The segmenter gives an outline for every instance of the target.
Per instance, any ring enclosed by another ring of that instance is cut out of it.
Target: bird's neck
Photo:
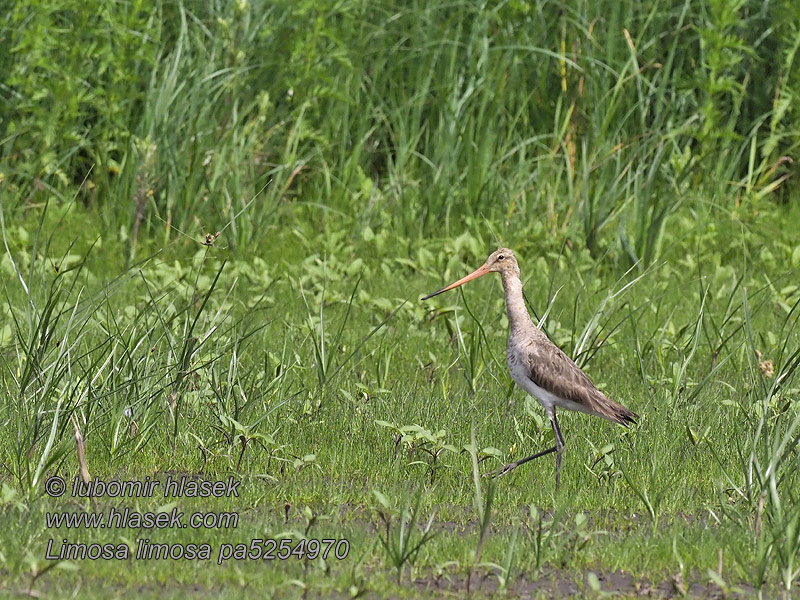
[[[528,325],[533,325],[532,321],[525,304],[522,291],[522,286],[520,278],[516,273],[506,272],[501,272],[505,294],[506,306],[511,330]]]

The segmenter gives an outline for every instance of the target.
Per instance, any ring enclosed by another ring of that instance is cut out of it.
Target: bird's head
[[[514,252],[507,248],[499,248],[490,255],[483,265],[470,274],[455,282],[437,291],[422,298],[424,300],[455,288],[467,282],[482,276],[490,272],[499,272],[504,273],[509,272],[519,277],[520,272]]]
[[[519,269],[516,257],[512,250],[505,248],[500,248],[489,255],[483,266],[489,271],[496,272],[511,272],[519,276]]]

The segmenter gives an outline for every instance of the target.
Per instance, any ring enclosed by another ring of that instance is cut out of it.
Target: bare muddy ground
[[[444,597],[469,593],[478,596],[490,597],[503,594],[524,598],[544,598],[581,597],[610,594],[616,597],[645,598],[665,598],[686,597],[702,599],[731,598],[751,598],[758,592],[750,585],[733,586],[733,590],[728,593],[709,581],[704,582],[698,573],[697,579],[686,584],[679,575],[662,581],[651,581],[637,578],[625,571],[596,572],[600,591],[594,592],[589,581],[589,572],[582,574],[565,571],[547,570],[540,576],[532,579],[522,574],[513,577],[504,590],[500,589],[498,579],[486,571],[473,572],[468,585],[467,576],[462,574],[442,575],[427,575],[419,578],[412,584],[427,596]],[[766,598],[779,597],[779,592],[765,594]]]
[[[488,571],[475,569],[469,577],[462,571],[451,573],[426,573],[410,581],[407,575],[401,593],[379,592],[372,588],[368,579],[364,580],[358,598],[459,598],[468,596],[475,599],[501,597],[528,598],[578,598],[611,595],[618,598],[687,598],[700,599],[749,598],[756,596],[758,590],[748,585],[736,585],[727,592],[698,575],[687,585],[679,576],[660,581],[639,579],[624,571],[596,572],[599,588],[597,592],[591,587],[589,571],[583,575],[569,571],[546,570],[540,577],[530,578],[523,573],[514,576],[505,588],[501,589],[498,579]],[[92,579],[76,586],[88,597],[120,597],[135,596],[141,600],[148,598],[179,598],[188,595],[200,598],[226,598],[232,592],[244,594],[262,592],[246,585],[233,588],[226,586],[205,587],[201,585],[184,585],[173,582],[137,586],[134,590]],[[0,584],[0,597],[50,598],[60,595],[47,574],[30,586],[6,587]],[[311,585],[304,595],[301,590],[284,587],[273,590],[272,598],[352,598],[353,590]],[[776,589],[766,589],[763,595],[765,599],[780,598],[781,594]]]

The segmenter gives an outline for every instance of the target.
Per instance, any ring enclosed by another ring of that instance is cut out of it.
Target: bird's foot
[[[510,473],[518,467],[521,462],[517,461],[508,464],[496,470],[489,472],[483,474],[484,477],[497,478],[501,477]]]
[[[508,464],[501,468],[491,472],[485,473],[483,477],[490,477],[494,478],[501,477],[511,472],[521,465],[540,457],[557,451],[557,447],[554,447],[541,451],[535,454]],[[560,454],[557,463],[557,479],[560,468]]]

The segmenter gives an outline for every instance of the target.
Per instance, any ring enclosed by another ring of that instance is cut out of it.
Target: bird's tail
[[[589,405],[590,411],[587,411],[613,422],[627,427],[632,423],[636,423],[639,418],[637,414],[624,406],[610,399],[598,390],[595,390],[595,394],[593,394],[592,401]]]
[[[609,404],[605,408],[607,412],[607,418],[619,424],[627,427],[631,423],[635,424],[639,420],[639,415],[620,404],[609,400]]]

